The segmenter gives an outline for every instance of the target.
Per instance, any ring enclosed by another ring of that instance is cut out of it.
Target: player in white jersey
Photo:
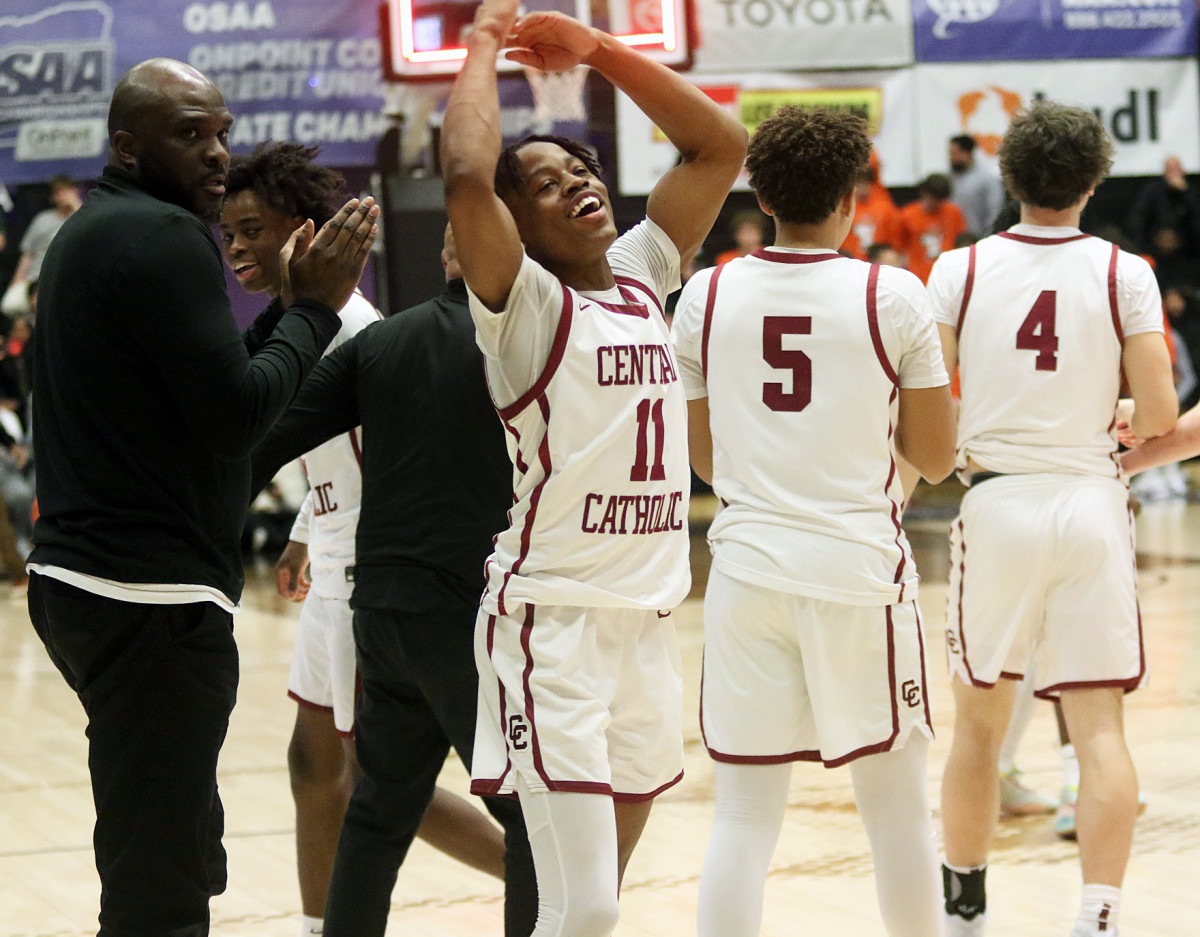
[[[693,276],[675,309],[673,339],[688,398],[692,463],[723,503],[708,533],[714,559],[705,598],[705,647],[701,722],[706,746],[716,763],[716,815],[700,884],[699,937],[746,937],[759,933],[767,869],[782,825],[793,761],[849,764],[857,803],[872,846],[881,913],[891,937],[929,937],[939,930],[937,860],[924,774],[930,726],[915,564],[900,521],[904,498],[897,464],[901,456],[935,483],[953,468],[954,426],[948,376],[922,283],[908,271],[868,264],[836,253],[854,220],[854,181],[871,153],[865,120],[841,111],[784,107],[758,126],[745,161],[759,204],[775,221],[775,245]]]
[[[455,83],[442,125],[442,155],[446,196],[492,396],[507,430],[514,467],[512,525],[497,539],[476,634],[481,696],[472,779],[476,793],[516,791],[526,818],[540,891],[536,936],[604,937],[615,927],[620,874],[648,816],[652,796],[679,779],[682,767],[681,680],[670,610],[688,591],[686,407],[663,313],[663,300],[678,284],[680,258],[701,246],[742,163],[744,128],[685,80],[606,35],[557,13],[535,13],[516,21],[518,0],[486,0],[477,11],[464,66]],[[502,152],[494,57],[511,43],[510,58],[547,71],[589,65],[629,96],[679,148],[682,160],[658,182],[649,198],[647,220],[618,240],[611,206],[592,153],[572,140],[533,138]]]
[[[1114,934],[1137,805],[1137,782],[1122,729],[1122,695],[1142,683],[1146,670],[1136,599],[1136,575],[1127,487],[1117,462],[1116,409],[1123,374],[1135,403],[1131,428],[1140,437],[1158,436],[1174,426],[1177,410],[1158,289],[1147,263],[1079,230],[1081,211],[1111,165],[1112,143],[1091,111],[1041,101],[1013,119],[1000,148],[1000,165],[1007,187],[1021,204],[1020,224],[939,259],[928,283],[949,370],[959,367],[961,384],[957,469],[969,488],[951,532],[952,562],[946,639],[956,706],[954,737],[943,779],[942,805],[946,859],[943,875],[950,935],[982,935],[986,908],[984,876],[998,805],[998,757],[1019,680],[1032,661],[1036,694],[1059,699],[1080,764],[1077,830],[1084,886],[1073,937]]]
[[[301,935],[321,934],[330,877],[347,802],[360,774],[354,752],[353,731],[357,676],[351,605],[356,532],[362,492],[361,428],[356,428],[309,451],[301,460],[310,488],[277,566],[279,594],[302,603],[287,693],[297,704],[297,715],[288,751],[289,776],[296,809],[298,870],[303,914]],[[282,142],[261,146],[253,155],[234,160],[227,178],[227,198],[221,218],[221,238],[227,263],[247,293],[267,292],[274,299],[249,331],[247,341],[265,341],[286,304],[278,301],[285,288],[278,253],[292,231],[309,216],[319,225],[330,215],[327,203],[345,182],[340,174],[312,162],[317,150]],[[461,798],[439,788],[418,834],[441,850],[474,867],[503,877],[503,841],[498,829]],[[326,349],[326,355],[382,316],[362,294],[357,291],[339,312],[342,327]]]

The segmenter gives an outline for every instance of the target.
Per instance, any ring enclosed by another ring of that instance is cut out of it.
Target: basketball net
[[[533,94],[536,120],[552,123],[572,121],[584,121],[588,118],[582,97],[588,70],[586,66],[578,66],[563,72],[548,72],[525,66],[524,71]]]

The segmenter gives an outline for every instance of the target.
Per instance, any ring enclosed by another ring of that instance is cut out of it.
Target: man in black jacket
[[[209,932],[209,897],[224,890],[226,875],[215,767],[236,693],[238,665],[231,621],[243,588],[239,541],[250,485],[249,452],[285,407],[340,325],[336,312],[356,286],[376,231],[372,201],[350,202],[315,237],[311,220],[298,230],[286,249],[291,307],[257,354],[249,355],[230,313],[219,251],[204,221],[222,202],[231,117],[217,88],[189,65],[159,58],[134,67],[117,85],[109,112],[110,156],[100,184],[54,239],[43,268],[34,377],[38,505],[29,594],[31,618],[52,659],[78,695],[88,716],[89,760],[97,817],[93,843],[101,882],[100,937],[202,937]]]
[[[449,285],[440,297],[365,328],[327,356],[314,370],[294,402],[253,455],[255,491],[283,464],[324,441],[361,424],[363,485],[351,603],[361,689],[355,716],[355,747],[364,776],[352,795],[341,833],[325,914],[325,937],[380,937],[384,934],[393,886],[451,745],[470,770],[478,690],[472,639],[486,556],[511,504],[511,472],[502,427],[489,398],[463,283],[448,228],[443,260]],[[524,937],[533,930],[537,901],[533,865],[518,802],[503,798],[485,798],[487,808],[506,830],[506,936]]]

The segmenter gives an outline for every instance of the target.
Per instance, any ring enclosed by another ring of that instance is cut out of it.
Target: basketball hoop
[[[586,66],[578,66],[563,72],[548,72],[525,66],[524,71],[534,97],[535,115],[538,121],[552,124],[557,122],[586,121],[587,117],[583,96],[588,70]]]

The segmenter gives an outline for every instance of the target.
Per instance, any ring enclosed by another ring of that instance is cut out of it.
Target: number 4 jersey
[[[663,299],[678,284],[678,253],[667,236],[648,219],[615,242],[607,255],[618,286],[609,291],[584,293],[571,289],[526,256],[503,311],[494,314],[471,295],[471,309],[493,399],[506,430],[514,472],[514,504],[487,564],[487,587],[483,607],[490,614],[509,614],[519,604],[671,609],[685,597],[690,586],[687,516],[690,479],[687,456],[686,406],[663,312]]]
[[[938,323],[956,329],[962,398],[959,420],[957,464],[961,473],[970,457],[984,469],[1004,473],[1069,473],[1118,477],[1114,412],[1120,390],[1123,337],[1164,329],[1160,292],[1148,262],[1106,241],[1083,234],[1075,228],[1020,225],[939,257],[927,285]]]
[[[916,598],[917,573],[900,521],[903,500],[892,440],[899,412],[899,390],[945,386],[948,382],[935,327],[921,282],[906,270],[871,265],[828,251],[771,248],[697,274],[687,283],[676,311],[672,336],[689,400],[707,396],[713,442],[713,488],[724,503],[709,531],[715,566],[731,577],[784,592],[853,605],[887,605]]]

